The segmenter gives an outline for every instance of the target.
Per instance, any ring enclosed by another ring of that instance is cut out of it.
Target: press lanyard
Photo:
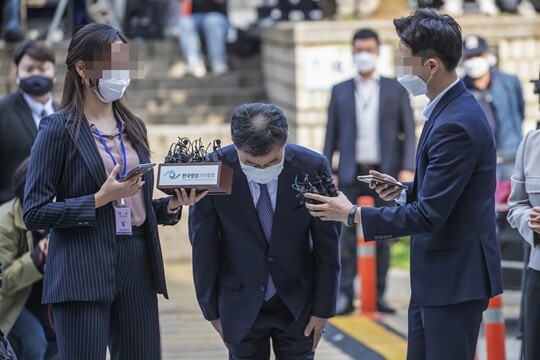
[[[115,114],[115,118],[119,132],[120,140],[121,155],[123,161],[122,176],[125,176],[127,167],[126,153],[122,137],[122,127],[120,122]],[[111,158],[114,166],[118,165],[110,149],[107,145],[105,140],[97,128],[98,127],[94,127],[94,128],[99,139],[107,152]],[[116,176],[116,180],[120,180],[121,177],[118,173]]]

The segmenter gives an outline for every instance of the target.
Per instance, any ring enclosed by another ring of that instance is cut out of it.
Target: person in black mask
[[[14,197],[11,187],[11,179],[18,165],[29,156],[31,148],[36,137],[41,118],[54,112],[57,106],[53,100],[51,92],[56,77],[54,51],[42,42],[28,41],[18,45],[14,52],[14,61],[16,68],[16,79],[18,86],[18,90],[0,100],[0,204],[8,201]]]

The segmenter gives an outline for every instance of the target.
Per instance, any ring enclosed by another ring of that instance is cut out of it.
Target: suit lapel
[[[435,107],[428,120],[424,125],[420,139],[418,144],[416,158],[418,165],[419,156],[433,127],[435,120],[446,106],[455,98],[462,93],[465,89],[464,83],[460,80],[457,84],[452,87],[440,100]]]
[[[272,237],[272,242],[282,237],[280,233],[285,230],[288,223],[287,219],[291,210],[295,208],[295,204],[299,203],[297,196],[298,194],[292,187],[296,174],[291,166],[294,157],[294,153],[286,148],[285,149],[285,155],[284,168],[278,178],[278,183],[276,205],[273,218]]]
[[[355,139],[356,139],[358,119],[356,117],[357,112],[356,109],[356,89],[355,80],[353,79],[349,81],[349,88],[344,94],[344,99],[343,104],[347,106],[343,107],[351,112],[347,117],[343,119],[353,119],[352,123],[348,126],[352,127],[350,132],[347,132],[349,136],[348,140],[352,144],[356,144]],[[344,126],[348,127],[347,125]],[[349,105],[352,104],[352,106]]]
[[[80,155],[83,159],[96,183],[101,187],[107,178],[102,158],[98,150],[94,139],[93,139],[91,131],[87,122],[83,117],[78,136],[75,141],[75,145]],[[66,127],[68,132],[72,139],[75,139],[77,128],[76,130],[77,125],[73,123],[69,123]]]
[[[17,93],[15,100],[15,109],[17,109],[16,113],[28,134],[32,138],[32,142],[36,138],[37,134],[37,127],[35,122],[31,111],[28,105],[21,94]]]
[[[240,163],[235,149],[233,146],[231,151],[225,155],[225,162],[231,166],[233,170],[232,196],[236,197],[233,206],[236,204],[245,204],[245,206],[236,206],[234,210],[240,212],[244,218],[246,222],[263,246],[267,248],[268,244],[264,236],[253,201],[246,176],[244,174],[240,166]]]
[[[148,208],[152,206],[152,195],[154,184],[153,178],[150,173],[146,173],[143,175],[143,179],[145,182],[143,188],[146,207]],[[143,150],[142,147],[132,142],[132,145],[135,149],[138,155],[139,163],[149,163],[150,159]]]

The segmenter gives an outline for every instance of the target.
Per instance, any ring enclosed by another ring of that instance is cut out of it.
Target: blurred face
[[[96,45],[93,51],[93,61],[84,62],[84,77],[87,79],[117,79],[142,78],[144,64],[136,46],[118,41],[114,43],[102,45]]]
[[[398,55],[395,60],[396,74],[398,76],[412,75],[416,75],[422,78],[424,70],[424,66],[423,59],[417,56],[413,56],[412,50],[401,42],[400,41],[398,51]]]
[[[490,64],[489,53],[484,53],[482,54],[476,54],[471,56],[463,57],[462,62],[462,66],[464,71],[466,75],[474,79],[477,79],[482,77],[488,73],[490,68]]]
[[[19,64],[17,67],[17,83],[22,79],[28,78],[32,76],[40,76],[45,77],[50,79],[54,79],[55,75],[55,68],[54,64],[50,61],[44,61],[44,62],[34,59],[28,55],[24,55],[20,60]]]
[[[353,42],[353,55],[363,53],[361,52],[365,52],[378,56],[379,54],[379,46],[377,42],[374,38],[369,38],[365,39],[358,39]]]

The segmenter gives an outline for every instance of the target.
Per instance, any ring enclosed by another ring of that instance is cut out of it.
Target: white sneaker
[[[458,16],[463,14],[463,0],[446,0],[444,4],[442,11],[452,16]]]
[[[496,5],[494,0],[478,0],[480,12],[490,16],[494,16],[499,15],[500,11]]]
[[[223,75],[227,73],[229,69],[228,68],[227,63],[223,62],[214,62],[212,65],[212,75],[215,76],[219,76]]]
[[[537,15],[536,11],[534,7],[530,1],[526,0],[522,0],[524,1],[521,1],[517,8],[518,13],[523,16],[528,17],[536,17]]]
[[[204,61],[200,59],[190,59],[188,62],[187,74],[193,75],[194,77],[199,78],[206,76],[207,72],[204,63]]]

